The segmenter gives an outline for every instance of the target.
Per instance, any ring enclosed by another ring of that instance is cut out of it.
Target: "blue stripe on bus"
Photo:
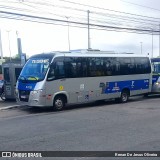
[[[149,79],[144,79],[140,80],[134,80],[122,81],[108,82],[106,83],[106,87],[103,93],[107,93],[105,94],[110,93],[120,92],[125,88],[127,88],[132,91],[135,90],[148,89],[149,87]],[[25,90],[30,91],[34,90],[36,83],[26,83],[18,82],[18,90]]]
[[[26,83],[18,82],[18,90],[23,90],[30,91],[34,90],[36,83]]]
[[[133,80],[123,81],[107,82],[106,85],[105,93],[107,94],[108,93],[112,93],[121,92],[124,88],[128,88],[130,91],[137,90],[145,89],[149,89],[149,79],[143,79],[141,80]]]

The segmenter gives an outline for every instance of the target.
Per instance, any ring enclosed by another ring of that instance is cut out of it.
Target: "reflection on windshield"
[[[42,58],[44,59],[40,58],[36,58],[32,59],[29,59],[25,66],[24,67],[19,77],[19,80],[28,81],[26,80],[33,81],[40,81],[44,79],[49,66],[50,60],[46,58],[47,59]]]
[[[160,62],[154,62],[153,64],[152,62],[152,67],[153,73],[160,74]]]

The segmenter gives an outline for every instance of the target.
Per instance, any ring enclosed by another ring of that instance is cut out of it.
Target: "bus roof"
[[[71,57],[75,56],[73,57],[148,57],[148,55],[135,54],[131,53],[117,53],[110,51],[86,51],[82,50],[84,51],[79,52],[81,51],[76,51],[64,52],[58,51],[46,53],[43,53],[34,55],[31,57],[29,58],[37,58],[39,57],[44,58],[48,57],[52,57],[56,56],[54,57],[60,56]]]
[[[160,57],[156,57],[158,58],[151,58],[151,62],[160,62]]]
[[[68,57],[72,56],[79,57],[148,57],[148,56],[136,54],[128,53],[116,53],[105,51],[89,51],[87,52],[75,52],[65,53],[65,56]]]

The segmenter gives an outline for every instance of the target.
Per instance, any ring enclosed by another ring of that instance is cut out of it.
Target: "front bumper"
[[[47,96],[43,95],[43,91],[42,90],[34,91],[24,91],[18,90],[20,91],[16,91],[16,100],[19,105],[33,106],[42,107],[46,106],[46,97]]]

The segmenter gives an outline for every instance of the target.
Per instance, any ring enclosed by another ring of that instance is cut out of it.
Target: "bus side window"
[[[47,78],[48,81],[54,80],[55,78],[54,70],[55,66],[56,65],[52,64],[51,63],[50,68]]]
[[[64,63],[65,62],[60,61],[56,62],[56,63],[55,67],[56,66],[54,70],[55,78],[56,79],[64,78],[65,76],[64,67]]]
[[[76,69],[77,65],[74,57],[65,57],[65,67],[64,71],[65,69],[65,74],[66,78],[73,78],[77,77],[77,74]]]
[[[6,82],[10,82],[10,81],[9,68],[4,68],[4,79]]]
[[[56,79],[64,78],[65,77],[64,66],[64,62],[58,61],[56,62],[52,64],[51,64],[47,79],[48,80],[50,81]]]
[[[111,59],[109,57],[105,57],[107,58],[104,58],[105,64],[104,62],[105,66],[105,76],[110,76],[114,73],[112,73],[113,69],[112,68]]]

